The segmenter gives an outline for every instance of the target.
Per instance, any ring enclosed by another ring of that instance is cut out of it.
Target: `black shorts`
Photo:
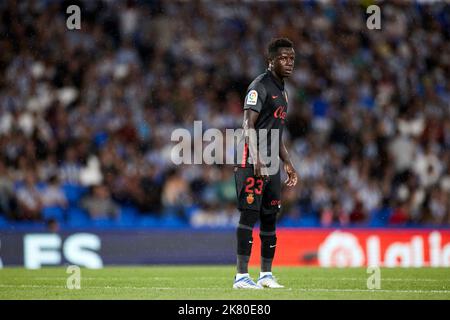
[[[254,171],[253,166],[248,166],[244,167],[235,167],[234,171],[235,175],[236,189],[238,205],[238,210],[254,210],[266,214],[275,213],[279,211],[281,207],[281,191],[280,170],[274,175],[269,176],[266,180],[254,177]]]

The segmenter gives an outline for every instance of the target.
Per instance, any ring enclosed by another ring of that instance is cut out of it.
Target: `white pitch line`
[[[117,277],[88,277],[82,276],[82,280],[102,280],[109,281],[124,281],[137,280],[142,281],[143,279],[142,277],[121,277],[123,278]],[[31,280],[45,281],[52,280],[58,281],[65,280],[68,278],[66,277],[37,277],[35,278],[28,278]],[[143,280],[175,280],[175,278],[173,277],[147,277]],[[7,278],[10,279],[22,280],[25,278],[21,277],[18,277],[14,278]]]
[[[429,293],[450,294],[450,290],[402,290],[392,289],[394,290],[380,289],[371,290],[365,289],[335,289],[325,288],[303,289],[298,289],[287,288],[283,289],[277,289],[277,291],[289,291],[312,292],[355,292],[374,293],[381,292],[388,293],[386,292],[395,293]],[[123,286],[114,287],[110,286],[82,286],[82,289],[109,289],[120,290],[124,289],[139,290],[200,290],[223,291],[235,291],[231,288],[213,288],[191,287],[186,288],[164,287],[145,287]],[[8,285],[0,284],[0,287],[11,288],[23,289],[28,288],[44,288],[67,289],[66,287],[62,286],[40,285]]]
[[[372,290],[366,289],[330,289],[324,288],[322,289],[318,288],[316,289],[297,289],[297,290],[305,292],[364,292],[371,293],[382,292],[403,293],[450,293],[450,290],[401,290],[393,289],[395,290],[377,289]]]
[[[450,279],[424,279],[416,278],[387,278],[381,277],[381,281],[393,281],[393,282],[397,281],[404,282],[402,281],[423,282],[437,282],[450,281]],[[336,278],[332,279],[324,277],[314,277],[310,278],[307,278],[307,280],[324,280],[331,281],[329,280],[338,281],[367,281],[367,278],[348,277],[340,278]]]

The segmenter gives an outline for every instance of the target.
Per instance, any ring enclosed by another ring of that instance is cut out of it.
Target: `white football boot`
[[[261,275],[256,284],[264,288],[284,288],[284,286],[279,284],[271,273],[270,274],[266,274],[262,276]]]
[[[234,289],[262,289],[262,287],[257,284],[252,280],[248,274],[247,274],[242,277],[240,277],[237,281],[236,278],[238,277],[235,277],[235,280],[233,286]]]

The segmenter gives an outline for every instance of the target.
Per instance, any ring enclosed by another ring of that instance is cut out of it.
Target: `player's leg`
[[[258,219],[259,213],[255,211],[245,210],[241,211],[240,218],[236,233],[237,239],[237,272],[242,274],[243,273],[248,273],[248,264],[251,252],[253,241],[252,232],[253,234],[253,228],[256,223]]]
[[[242,210],[240,216],[240,218],[236,233],[237,239],[237,273],[235,277],[234,288],[260,288],[251,278],[248,271],[248,265],[251,253],[253,241],[252,232],[253,234],[253,228],[257,221],[259,217],[259,213],[257,211],[249,210]]]
[[[278,283],[273,276],[272,271],[272,265],[277,245],[276,228],[277,217],[280,209],[281,185],[279,171],[277,175],[271,176],[265,187],[264,192],[260,220],[261,257],[261,269],[260,276],[257,283],[263,287],[276,288],[283,288],[283,286]]]
[[[239,224],[236,231],[237,243],[237,272],[233,286],[233,288],[240,288],[261,289],[250,277],[248,271],[248,264],[251,252],[253,240],[252,234],[254,225],[255,225],[259,217],[259,211],[261,207],[262,197],[262,192],[255,192],[255,179],[253,176],[253,168],[235,168],[235,176],[238,204],[238,208],[240,212],[240,217]]]
[[[276,233],[276,226],[277,212],[273,212],[269,213],[262,213],[261,216],[260,229],[261,251],[261,272],[264,273],[272,272],[272,265],[275,253],[277,240]]]
[[[273,261],[275,254],[277,241],[276,232],[276,228],[277,212],[272,212],[268,213],[264,212],[261,215],[260,231],[261,247],[261,270],[259,278],[257,284],[263,287],[272,288],[283,288],[284,286],[280,285],[275,278],[272,273],[272,267]]]

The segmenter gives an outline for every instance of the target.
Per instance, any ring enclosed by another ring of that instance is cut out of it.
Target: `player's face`
[[[293,48],[280,48],[278,51],[278,55],[274,58],[272,62],[273,66],[273,70],[280,78],[288,77],[292,74],[294,66],[295,57],[295,53]]]

